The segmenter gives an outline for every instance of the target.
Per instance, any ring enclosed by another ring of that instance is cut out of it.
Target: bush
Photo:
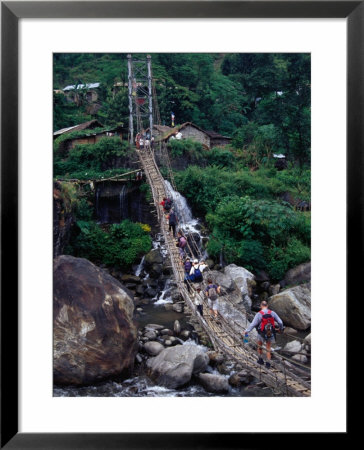
[[[302,263],[310,261],[310,248],[294,237],[289,239],[286,247],[277,247],[274,245],[268,250],[268,258],[269,262],[267,268],[272,278],[278,281],[282,279],[288,270]]]
[[[73,235],[67,252],[75,256],[86,258],[97,264],[102,264],[123,269],[129,268],[135,262],[140,259],[140,257],[151,249],[151,238],[148,232],[149,228],[142,224],[136,223],[126,220],[118,224],[111,225],[108,230],[103,229],[94,222],[78,220],[77,224],[78,232]]]
[[[213,231],[213,237],[208,244],[208,250],[215,258],[218,252],[223,251],[225,260],[229,263],[241,264],[249,270],[267,269],[273,278],[278,279],[285,271],[294,266],[310,259],[310,224],[309,217],[277,202],[272,200],[256,199],[246,197],[230,197],[220,202],[214,213],[207,214],[206,219]]]
[[[204,156],[204,149],[202,143],[198,142],[193,139],[173,139],[168,141],[168,148],[170,149],[172,157],[184,157],[190,160],[194,160],[196,161],[201,160]]]
[[[233,167],[236,161],[236,159],[233,153],[229,150],[225,148],[221,147],[213,147],[208,153],[207,159],[209,164],[211,165],[215,165],[221,167]]]
[[[67,158],[63,159],[57,150],[55,151],[54,164],[54,173],[56,177],[65,176],[72,178],[84,178],[88,179],[93,178],[100,177],[106,170],[115,169],[117,164],[117,158],[124,157],[131,151],[128,143],[119,139],[118,137],[106,137],[101,139],[96,144],[87,144],[77,145],[69,151]]]

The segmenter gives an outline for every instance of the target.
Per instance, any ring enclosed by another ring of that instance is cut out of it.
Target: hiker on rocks
[[[170,213],[168,217],[169,231],[173,230],[173,236],[175,239],[176,235],[176,227],[178,223],[178,219],[174,209],[171,209]]]
[[[194,304],[195,304],[197,310],[202,317],[203,317],[203,299],[201,293],[201,287],[199,284],[194,287],[195,292],[192,295]]]
[[[218,294],[220,294],[221,290],[220,286],[213,284],[212,278],[208,278],[208,284],[204,290],[204,293],[208,300],[209,310],[210,308],[210,313],[217,321],[218,315]]]
[[[177,236],[177,247],[179,248],[180,256],[182,260],[185,256],[185,249],[187,245],[187,240],[185,236],[184,237],[181,231],[178,231]]]
[[[267,369],[271,367],[271,344],[275,342],[275,320],[278,324],[281,332],[283,331],[284,326],[282,321],[278,315],[273,311],[268,308],[268,304],[266,301],[262,301],[260,305],[261,309],[255,316],[250,326],[246,329],[245,336],[255,327],[258,333],[258,364],[265,365],[262,357],[263,349],[262,351],[263,341],[266,345],[266,359],[267,357],[266,365]]]
[[[203,278],[202,273],[203,269],[200,265],[197,259],[196,258],[193,262],[193,264],[189,274],[189,280],[193,282],[202,282],[203,280]]]

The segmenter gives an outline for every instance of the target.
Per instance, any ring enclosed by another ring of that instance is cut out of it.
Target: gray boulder
[[[246,269],[238,266],[234,264],[230,264],[224,268],[224,274],[228,276],[233,280],[240,291],[242,296],[242,300],[244,305],[246,309],[250,310],[252,305],[251,294],[252,296],[252,289],[256,284],[254,279],[254,275]]]
[[[198,376],[200,382],[205,389],[209,392],[216,393],[227,393],[229,390],[229,381],[227,377],[220,375],[205,373],[203,373]]]
[[[294,268],[291,269],[285,274],[284,279],[287,285],[294,285],[310,281],[311,279],[311,262],[307,262],[299,265]]]
[[[307,330],[311,324],[311,294],[310,283],[300,285],[283,291],[276,295],[271,297],[269,301],[269,307],[273,310],[280,316],[284,323],[284,324],[292,327],[298,330]]]
[[[295,340],[296,341],[292,341],[286,344],[283,350],[284,351],[286,351],[290,353],[297,353],[301,352],[302,346],[302,345],[299,341]]]
[[[228,275],[219,271],[213,270],[209,273],[209,277],[211,276],[212,279],[214,283],[220,285],[222,290],[227,292],[231,292],[235,290],[237,286],[236,285],[232,278]]]
[[[133,364],[138,349],[137,330],[133,321],[134,304],[130,292],[118,281],[103,270],[96,266],[86,259],[63,255],[54,260],[53,291],[53,360],[54,382],[61,385],[82,385],[97,382],[109,377],[127,375]]]
[[[276,284],[274,285],[270,285],[270,286],[268,291],[270,296],[271,296],[275,295],[279,293],[281,287],[280,284]]]
[[[156,341],[149,341],[144,344],[144,348],[147,353],[152,356],[156,356],[164,350],[164,346],[160,343]]]
[[[157,334],[155,330],[151,330],[149,329],[148,331],[148,328],[144,334],[144,337],[147,338],[147,339],[152,341],[156,339],[157,338]]]
[[[147,268],[148,266],[148,268],[153,266],[153,264],[162,264],[163,262],[163,257],[159,249],[153,249],[145,255],[144,263]]]
[[[148,360],[147,365],[151,378],[161,385],[174,389],[182,386],[189,382],[193,374],[197,374],[206,370],[209,360],[209,359],[203,348],[203,347],[192,344],[187,344],[183,345],[177,345],[172,347],[166,348],[155,357]]]

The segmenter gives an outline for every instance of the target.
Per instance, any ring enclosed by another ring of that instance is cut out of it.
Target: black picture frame
[[[347,18],[347,171],[347,301],[355,292],[355,281],[362,279],[364,265],[362,261],[363,199],[363,185],[361,173],[363,168],[364,116],[364,1],[195,1],[191,2],[177,1],[162,2],[154,1],[98,1],[88,2],[6,1],[1,3],[1,282],[1,448],[12,449],[158,449],[171,448],[175,449],[194,448],[260,448],[260,443],[256,433],[207,433],[18,433],[18,302],[18,149],[18,21],[22,18],[228,18]],[[349,436],[349,427],[346,433],[335,434],[335,440],[338,444]],[[307,433],[300,436],[300,445],[310,443],[311,436]],[[277,434],[273,438],[281,439]]]

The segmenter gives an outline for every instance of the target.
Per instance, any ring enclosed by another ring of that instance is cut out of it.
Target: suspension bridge
[[[249,373],[271,388],[275,393],[285,396],[301,396],[306,397],[311,395],[311,385],[310,368],[296,362],[294,363],[283,355],[273,352],[272,365],[269,369],[257,363],[257,345],[251,338],[248,344],[243,343],[242,336],[248,326],[247,315],[243,313],[226,292],[218,300],[228,305],[233,313],[226,317],[220,314],[218,322],[211,315],[200,316],[194,303],[193,288],[185,283],[185,272],[181,261],[180,254],[168,225],[161,203],[164,198],[169,196],[168,188],[156,162],[153,151],[149,148],[145,149],[136,148],[140,164],[150,186],[159,224],[170,259],[174,277],[183,300],[208,337],[215,349],[238,363]],[[149,122],[149,129],[152,134],[153,123],[161,124],[155,87],[153,82],[150,55],[145,61],[141,60],[136,61],[128,54],[129,84],[129,109],[130,113],[129,122],[130,143],[134,146],[134,128],[139,132],[147,128],[143,121]],[[176,189],[173,173],[166,145],[160,141],[159,147],[170,183]],[[192,258],[201,259],[202,255],[196,243],[193,239],[188,245],[188,250]],[[204,311],[208,311],[207,299],[203,298]],[[208,277],[209,268],[204,270],[204,279]],[[177,208],[177,216],[181,216]]]

